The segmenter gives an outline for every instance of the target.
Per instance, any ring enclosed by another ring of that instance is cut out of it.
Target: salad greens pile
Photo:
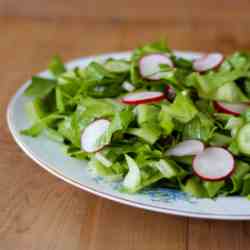
[[[129,59],[116,59],[110,58],[101,63],[96,61],[89,63],[86,67],[67,70],[59,57],[54,57],[49,65],[50,78],[34,76],[24,95],[31,97],[27,105],[27,112],[34,125],[20,132],[24,135],[36,137],[44,133],[51,139],[62,145],[66,153],[71,157],[88,160],[88,167],[95,174],[104,178],[109,181],[122,181],[122,191],[132,193],[149,186],[154,187],[163,187],[181,190],[197,197],[210,197],[234,195],[250,196],[250,110],[247,106],[250,99],[250,53],[237,52],[224,59],[220,65],[203,72],[199,72],[193,68],[193,61],[178,57],[168,47],[164,41],[147,44],[134,50]],[[227,150],[234,157],[234,170],[223,178],[213,180],[208,178],[196,175],[193,169],[193,154],[175,155],[168,154],[168,150],[187,140],[198,140],[208,147],[220,147]],[[159,64],[160,77],[156,80],[145,77],[140,73],[140,61],[145,55],[158,54],[166,55],[173,63],[173,67],[167,64]],[[109,126],[95,142],[98,147],[97,152],[86,152],[82,144],[81,137],[87,127],[99,119],[104,119],[110,122]],[[164,98],[137,103],[129,103],[123,98],[128,94],[140,91],[151,91],[164,94]],[[234,105],[246,105],[245,109],[238,113],[232,112],[230,104]]]

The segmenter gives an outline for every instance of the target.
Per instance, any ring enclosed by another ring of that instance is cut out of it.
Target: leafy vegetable
[[[32,123],[30,127],[20,131],[24,135],[34,137],[44,134],[50,139],[60,144],[64,152],[69,156],[81,160],[88,160],[88,169],[95,175],[100,176],[107,181],[119,181],[122,187],[121,192],[134,193],[148,187],[174,188],[200,198],[212,198],[220,196],[235,195],[250,197],[250,107],[238,116],[224,113],[214,105],[218,100],[232,104],[244,103],[244,108],[250,101],[250,53],[242,52],[237,52],[227,57],[221,65],[201,73],[195,71],[192,60],[176,56],[169,48],[165,41],[161,41],[150,43],[135,49],[131,56],[125,59],[108,58],[103,61],[92,61],[84,67],[77,67],[73,69],[67,69],[59,56],[53,57],[48,67],[51,76],[47,78],[35,75],[25,92],[27,102],[25,106],[28,115]],[[167,151],[182,141],[191,139],[200,141],[208,147],[223,147],[232,153],[235,161],[235,168],[232,174],[219,181],[208,181],[201,177],[195,176],[192,168],[194,155],[187,155],[180,157],[167,155]],[[82,150],[81,137],[84,129],[97,119],[105,119],[110,121],[110,125],[96,142],[101,151],[89,153]],[[139,64],[142,57],[151,54],[162,54],[168,57],[174,67],[162,63],[157,68],[161,73],[158,80],[145,79],[140,73]],[[129,89],[124,88],[124,83],[129,82],[133,88],[129,91],[142,91],[148,95],[151,91],[165,93],[166,99],[145,101],[137,105],[123,103],[124,96]],[[167,90],[171,87],[173,94],[170,99]]]
[[[186,139],[196,139],[201,140],[207,142],[213,135],[215,128],[215,126],[212,119],[204,114],[202,113],[198,113],[198,115],[188,123],[186,124],[185,124],[183,132],[183,138]]]
[[[177,95],[174,101],[169,107],[168,112],[172,118],[173,118],[179,121],[179,122],[186,123],[193,119],[198,112],[198,111],[194,105],[189,97],[181,93]]]
[[[54,56],[51,61],[48,67],[50,72],[55,76],[53,77],[57,77],[59,76],[66,71],[66,68],[65,68],[63,63],[60,57],[58,56]]]
[[[25,95],[34,97],[41,98],[46,97],[55,87],[57,83],[55,80],[42,78],[42,77],[33,76],[32,79],[31,83],[25,91]]]

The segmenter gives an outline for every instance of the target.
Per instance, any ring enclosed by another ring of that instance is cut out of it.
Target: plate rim
[[[105,192],[99,190],[88,186],[78,182],[70,177],[66,176],[58,171],[54,170],[51,165],[45,162],[41,159],[35,156],[35,153],[31,150],[26,148],[24,144],[19,140],[15,129],[13,125],[12,118],[13,107],[16,102],[22,95],[24,91],[30,83],[30,80],[28,80],[18,88],[14,95],[11,98],[7,106],[6,119],[7,117],[7,124],[13,138],[16,143],[28,157],[32,160],[39,166],[53,175],[69,184],[95,195],[122,204],[143,209],[150,211],[173,215],[175,215],[192,218],[210,219],[225,220],[250,220],[250,214],[229,214],[225,215],[212,213],[200,212],[183,211],[179,209],[167,208],[163,208],[156,205],[151,205],[143,203],[136,201],[129,200],[125,198]],[[120,52],[115,52],[99,54],[91,56],[82,57],[71,60],[65,63],[66,66],[75,65],[81,61],[92,60],[100,57],[101,58],[116,56],[126,56],[130,54],[130,51],[122,51]],[[178,54],[192,54],[198,56],[202,54],[202,53],[190,51],[174,51]],[[46,74],[49,70],[45,70],[38,73],[37,75]]]

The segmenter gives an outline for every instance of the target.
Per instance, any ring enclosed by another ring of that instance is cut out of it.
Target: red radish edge
[[[250,105],[247,103],[228,103],[219,101],[215,101],[213,102],[215,109],[219,112],[220,112],[233,115],[239,115],[243,112],[250,107]]]
[[[220,66],[224,59],[224,56],[220,53],[209,53],[211,54],[207,54],[193,61],[193,66],[194,70],[198,72],[202,72],[217,68],[219,66]]]
[[[110,125],[110,121],[106,119],[97,119],[89,124],[84,130],[81,136],[81,148],[86,152],[90,153],[94,153],[99,151],[105,147],[107,145],[103,145],[98,147],[94,147],[95,145],[96,140],[102,136],[108,128]],[[102,124],[99,124],[99,127],[94,127],[92,126],[97,124],[95,123],[99,123],[102,122]],[[88,143],[90,144],[85,144]],[[92,132],[91,130],[92,128]]]
[[[188,156],[195,155],[201,153],[204,149],[204,145],[201,141],[197,140],[195,140],[189,139],[191,140],[186,140],[179,143],[172,148],[170,148],[167,152],[168,155],[171,156]]]
[[[166,97],[168,101],[172,102],[175,98],[176,94],[175,90],[172,86],[168,84],[168,85],[165,86],[164,92]]]
[[[171,67],[174,67],[172,60],[166,55],[158,53],[159,54],[151,54],[143,56],[139,61],[139,71],[141,76],[146,79],[151,80],[160,80],[161,76],[161,72],[159,72],[160,69],[159,65],[162,64],[166,64]]]
[[[235,168],[235,164],[234,159],[231,153],[225,149],[220,147],[208,147],[202,152],[194,157],[192,166],[193,168],[194,174],[198,176],[200,178],[207,181],[216,181],[223,180],[228,177],[233,173]],[[218,159],[218,155],[219,151],[224,154],[219,157],[224,157],[224,161],[229,161],[227,162],[223,162],[227,165],[221,167],[222,159]],[[222,169],[224,172],[220,174],[213,174],[217,171],[221,171]],[[213,150],[215,152],[210,152],[210,155],[204,155],[209,153],[207,152]],[[203,163],[202,162],[198,162],[196,161],[201,161],[201,157],[203,157]],[[204,165],[199,165],[201,164],[208,164],[207,165],[204,169]],[[217,150],[217,157],[215,154]],[[213,155],[211,158],[211,154]],[[204,158],[207,157],[207,159]],[[210,173],[207,172],[210,171]],[[204,162],[207,161],[206,163]]]
[[[126,104],[139,104],[150,103],[162,100],[163,98],[164,100],[164,93],[156,91],[142,91],[140,92],[135,92],[128,94],[122,98],[122,102]]]

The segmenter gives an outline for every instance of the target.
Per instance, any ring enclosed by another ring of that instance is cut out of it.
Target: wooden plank
[[[68,250],[133,249],[200,250],[244,250],[249,248],[249,241],[250,227],[248,222],[222,222],[190,219],[153,213],[125,206],[95,197],[68,185],[47,173],[26,157],[15,144],[9,134],[5,120],[0,118],[0,149],[2,153],[0,160],[0,189],[1,193],[0,204],[0,246],[5,250],[19,249],[24,250]],[[167,35],[172,46],[178,49],[191,49],[203,51],[220,50],[227,53],[239,48],[250,49],[250,38],[245,34],[249,32],[250,27],[235,24],[230,26],[222,24],[219,30],[211,21],[204,26],[193,20],[184,25],[177,20],[179,13],[172,23],[157,21],[148,21],[134,22],[132,18],[125,22],[114,19],[104,22],[92,19],[72,18],[59,19],[45,18],[40,19],[25,17],[0,17],[0,32],[5,35],[1,37],[0,50],[1,54],[0,61],[1,88],[0,97],[0,116],[4,118],[7,104],[10,97],[21,84],[33,74],[45,68],[52,55],[56,53],[62,55],[65,60],[81,56],[116,50],[126,50],[134,47],[140,43],[158,38]]]
[[[87,17],[95,19],[107,20],[115,18],[121,20],[146,21],[160,21],[167,22],[177,20],[183,24],[195,19],[197,23],[204,22],[217,23],[221,22],[225,23],[248,23],[248,11],[250,6],[250,2],[246,0],[232,1],[228,1],[224,0],[220,1],[213,0],[209,1],[205,1],[201,4],[199,0],[184,1],[180,0],[173,1],[159,0],[155,3],[154,1],[144,1],[140,0],[136,1],[131,0],[123,1],[110,0],[106,1],[98,0],[94,1],[88,0],[83,1],[79,0],[74,0],[70,1],[64,0],[56,0],[52,1],[46,0],[25,0],[25,4],[17,0],[5,0],[8,5],[8,14],[14,16],[20,15],[24,16],[45,17],[49,18],[72,17]]]
[[[239,250],[248,249],[250,241],[247,235],[249,232],[249,223],[247,222],[242,223],[242,222],[225,221],[203,220],[193,220],[189,219],[189,226],[188,249],[197,250],[201,249],[206,250],[225,250],[223,249],[232,250]],[[242,228],[245,224],[244,229]]]
[[[5,119],[1,119],[0,149],[4,156],[0,158],[0,189],[2,194],[0,201],[0,241],[1,249],[9,250],[16,249],[24,250],[41,249],[86,249],[91,240],[92,228],[97,218],[96,213],[98,206],[98,198],[70,186],[47,173],[25,156],[12,140],[8,131]],[[6,34],[1,39],[1,53],[0,64],[1,86],[0,99],[1,105],[0,116],[4,118],[7,104],[10,97],[21,84],[33,74],[45,68],[51,56],[55,53],[62,54],[63,58],[67,59],[103,51],[108,51],[119,48],[120,40],[119,30],[111,24],[105,25],[74,23],[68,23],[61,25],[61,23],[48,21],[42,22],[30,19],[8,18],[0,18],[0,24],[1,34]],[[103,41],[103,37],[107,34],[110,40]],[[88,35],[92,32],[91,37]],[[18,37],[18,45],[16,40]]]
[[[14,249],[17,245],[21,249],[70,249],[74,250],[81,249],[110,249],[114,245],[119,249],[137,249],[138,245],[146,249],[156,246],[160,249],[184,250],[186,246],[186,219],[152,213],[102,200],[67,185],[42,170],[22,153],[15,145],[9,134],[5,122],[0,121],[3,132],[0,136],[0,149],[5,154],[0,160],[0,189],[4,195],[0,200],[0,241],[0,245],[6,250]],[[0,62],[4,67],[0,68],[2,78],[0,98],[2,106],[6,107],[8,100],[17,87],[32,74],[46,67],[49,58],[55,53],[62,54],[63,58],[67,59],[81,55],[93,54],[99,52],[118,50],[122,47],[121,35],[123,31],[122,26],[112,23],[103,25],[91,23],[66,22],[62,24],[57,21],[41,21],[30,18],[0,18],[0,24],[4,24],[1,29],[2,33],[9,32],[2,40],[2,46]],[[19,47],[15,46],[16,42],[18,36]],[[5,108],[0,110],[3,117]],[[83,34],[92,34],[87,37]]]
[[[186,236],[187,220],[184,218],[159,214],[132,208],[102,200],[102,206],[97,219],[98,223],[96,227],[95,235],[90,247],[90,250],[99,250],[114,249],[121,250],[125,249],[129,250],[146,249],[144,250],[157,249],[162,250],[166,249],[173,250],[182,250],[186,249]]]
[[[250,38],[244,34],[250,30],[250,27],[227,26],[222,26],[221,29],[217,29],[216,26],[210,25],[205,26],[189,24],[183,25],[179,24],[151,23],[142,23],[140,24],[126,23],[124,25],[123,40],[123,49],[125,50],[133,48],[139,44],[148,41],[153,41],[161,38],[166,37],[171,47],[172,48],[180,50],[205,51],[221,51],[227,53],[233,52],[238,49],[243,50],[250,50]]]

